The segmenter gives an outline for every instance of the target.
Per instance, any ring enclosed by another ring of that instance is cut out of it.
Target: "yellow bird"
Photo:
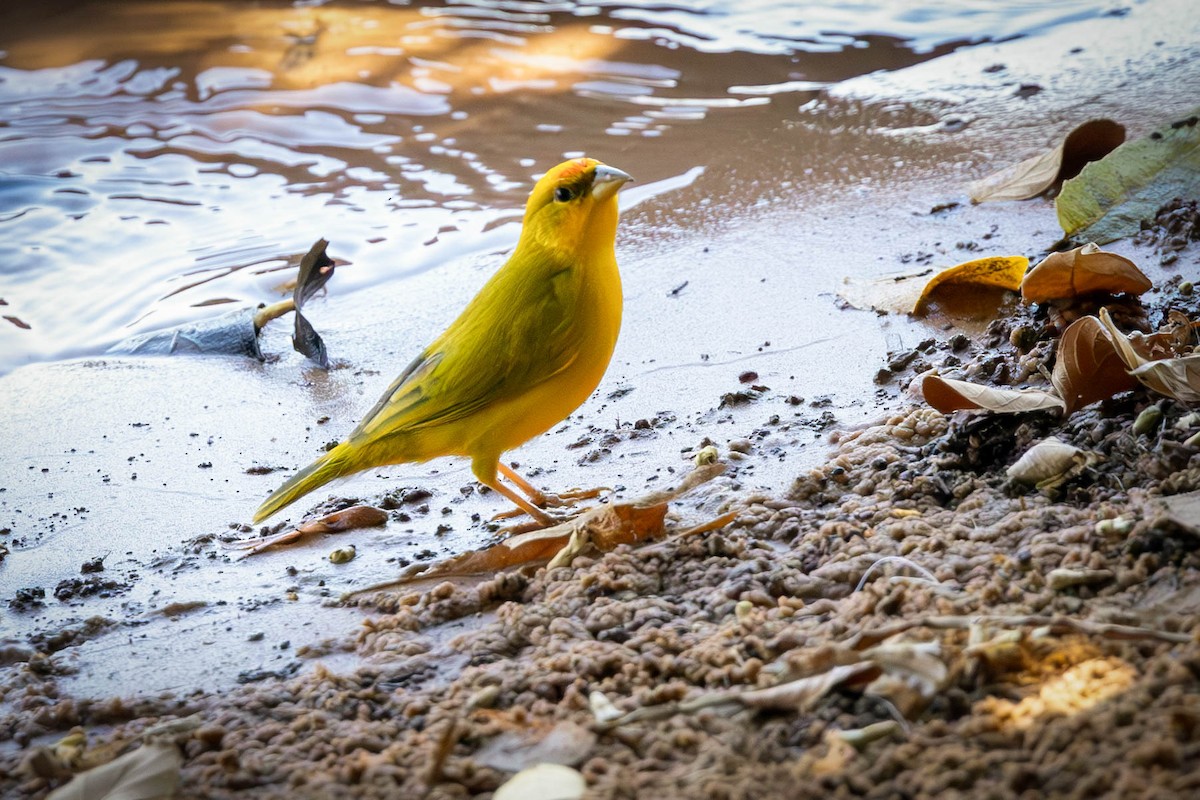
[[[347,439],[288,480],[264,502],[253,517],[256,523],[331,480],[378,466],[423,461],[442,456],[469,456],[474,475],[480,482],[502,494],[545,525],[556,521],[539,507],[558,502],[558,497],[543,494],[500,461],[502,454],[559,423],[591,395],[605,373],[618,337],[624,302],[614,248],[618,214],[617,191],[631,176],[590,158],[578,158],[555,166],[536,183],[527,201],[520,238],[515,250],[451,325],[406,368]],[[498,472],[529,496],[529,501],[500,481]]]

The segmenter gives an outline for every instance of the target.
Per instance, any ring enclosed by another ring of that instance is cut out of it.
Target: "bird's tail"
[[[254,514],[253,522],[257,524],[311,491],[336,479],[352,473],[358,469],[350,455],[350,450],[346,443],[342,443],[295,474],[267,498]]]

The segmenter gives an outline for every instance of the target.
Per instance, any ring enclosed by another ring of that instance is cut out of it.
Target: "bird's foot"
[[[530,498],[536,506],[543,508],[555,508],[572,507],[580,500],[593,499],[598,497],[603,493],[612,491],[611,487],[597,487],[589,489],[574,489],[559,493],[549,493],[539,492]]]

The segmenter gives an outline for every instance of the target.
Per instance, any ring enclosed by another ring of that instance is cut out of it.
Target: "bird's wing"
[[[567,368],[577,356],[584,332],[577,323],[576,305],[581,287],[579,271],[569,266],[545,261],[516,268],[510,263],[493,277],[455,322],[398,377],[355,431],[355,436],[379,437],[459,420],[491,404],[512,398]]]

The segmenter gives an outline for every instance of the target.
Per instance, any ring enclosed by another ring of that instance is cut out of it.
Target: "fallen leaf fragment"
[[[1101,250],[1097,244],[1091,242],[1071,250],[1051,254],[1033,268],[1020,284],[1022,299],[1026,304],[1068,299],[1091,293],[1127,294],[1140,295],[1152,288],[1152,282],[1133,262],[1119,255]]]
[[[973,203],[991,201],[1028,199],[1041,194],[1056,183],[1077,175],[1086,163],[1100,159],[1125,141],[1125,128],[1120,124],[1108,119],[1094,119],[1077,126],[1055,148],[998,171],[969,185],[968,189]]]
[[[1059,344],[1056,363],[1051,377],[1054,388],[1065,404],[1065,413],[1070,414],[1080,408],[1134,388],[1138,381],[1128,373],[1122,360],[1100,320],[1092,316],[1085,316],[1076,320],[1064,331]]]
[[[1193,491],[1187,493],[1164,498],[1160,501],[1165,507],[1168,516],[1177,524],[1194,533],[1200,533],[1200,491]]]
[[[173,797],[180,783],[181,754],[174,745],[147,744],[108,763],[76,775],[70,782],[51,793],[47,800],[156,800]]]
[[[1100,319],[1111,339],[1119,356],[1132,375],[1144,385],[1156,392],[1185,403],[1200,402],[1200,355],[1192,354],[1186,356],[1151,359],[1146,358],[1143,353],[1154,349],[1157,345],[1154,337],[1135,337],[1124,334],[1116,326],[1106,308],[1101,308]]]
[[[1200,109],[1189,116],[1137,140],[1126,142],[1101,159],[1085,166],[1078,176],[1065,182],[1055,202],[1058,218],[1065,235],[1083,241],[1094,241],[1102,244],[1139,232],[1143,220],[1153,220],[1158,209],[1175,198],[1193,198],[1200,195]]]
[[[1003,256],[976,259],[942,270],[927,282],[912,308],[912,314],[921,314],[936,290],[947,286],[970,287],[976,290],[980,287],[988,287],[1014,291],[1020,288],[1022,279],[1029,264],[1028,258],[1022,256]]]
[[[569,721],[561,721],[549,727],[526,723],[513,729],[504,731],[488,740],[475,754],[473,758],[478,763],[503,771],[514,772],[540,764],[557,764],[572,766],[583,762],[591,753],[596,743],[596,735],[579,724]]]
[[[387,511],[371,506],[359,505],[325,515],[317,519],[305,522],[291,530],[269,536],[240,540],[227,545],[232,549],[246,550],[245,556],[255,555],[273,547],[297,542],[308,535],[343,532],[360,528],[381,526],[387,524],[388,516]]]
[[[925,400],[935,409],[944,413],[960,410],[988,410],[1003,413],[1019,413],[1064,408],[1064,400],[1053,394],[1038,390],[1018,390],[990,387],[934,375],[925,375],[921,385]]]
[[[1034,445],[1006,470],[1007,476],[1016,481],[1029,484],[1037,484],[1063,474],[1075,466],[1084,451],[1062,441],[1055,437],[1049,437]]]
[[[556,764],[540,764],[517,773],[499,788],[492,796],[496,800],[576,800],[583,797],[586,791],[586,782],[581,774],[573,768]]]
[[[885,674],[902,679],[914,687],[927,699],[931,698],[946,685],[948,670],[941,656],[940,644],[936,641],[925,642],[903,642],[879,645],[863,651],[863,656],[880,667]],[[868,692],[872,691],[873,684],[867,687]]]
[[[867,280],[851,278],[845,278],[837,295],[851,306],[860,310],[873,310],[880,313],[908,314],[919,299],[932,271],[928,268],[917,272],[889,275]]]
[[[482,550],[466,552],[432,565],[416,564],[398,580],[358,590],[347,596],[353,597],[418,581],[493,573],[507,568],[545,563],[552,567],[567,565],[576,555],[589,550],[608,551],[622,544],[632,544],[660,536],[664,533],[665,518],[669,502],[723,473],[727,465],[718,462],[697,467],[673,489],[656,492],[630,502],[613,502],[591,508],[574,518],[549,528],[511,535],[497,544]]]

